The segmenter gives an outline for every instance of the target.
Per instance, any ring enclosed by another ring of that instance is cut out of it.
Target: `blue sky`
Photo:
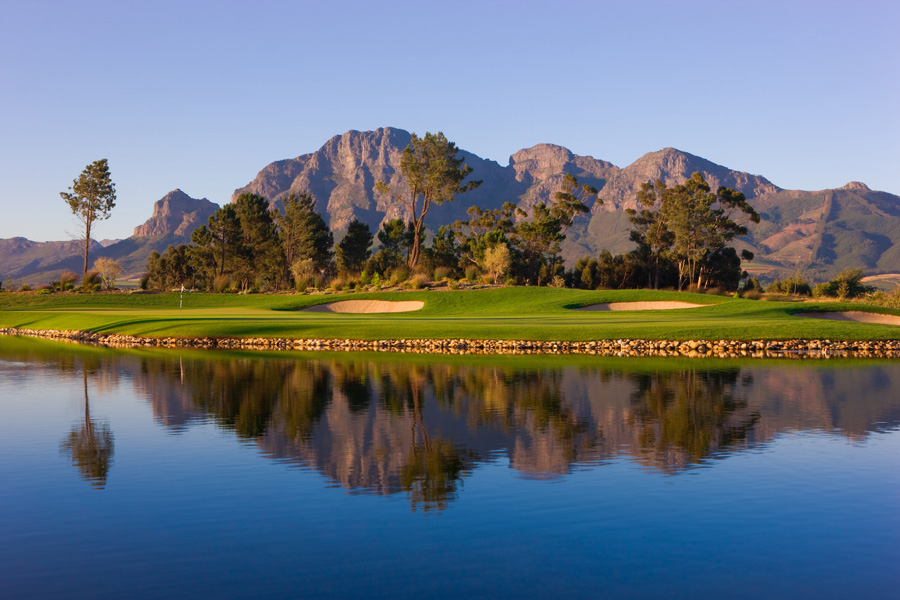
[[[152,203],[174,188],[222,204],[269,162],[315,151],[330,137],[348,131],[393,126],[421,133],[441,130],[460,147],[503,164],[519,149],[548,141],[625,167],[646,152],[672,146],[734,169],[764,175],[783,188],[817,190],[858,181],[900,195],[900,1],[545,1],[364,2],[90,1],[0,0],[0,238],[23,236],[35,240],[61,240],[78,231],[74,219],[59,196],[89,162],[107,157],[119,197],[111,219],[98,225],[95,238],[123,238],[151,215]]]

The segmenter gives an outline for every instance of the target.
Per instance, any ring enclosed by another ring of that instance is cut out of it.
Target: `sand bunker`
[[[900,316],[871,313],[859,311],[845,311],[841,312],[814,312],[798,313],[793,316],[842,321],[851,321],[869,323],[892,325],[900,325]]]
[[[589,311],[629,311],[652,310],[682,309],[699,307],[705,305],[674,301],[639,301],[635,302],[619,302],[598,304],[577,308],[574,310]]]
[[[304,309],[305,311],[320,312],[343,313],[370,314],[375,313],[385,313],[408,312],[419,310],[424,306],[424,302],[420,301],[395,301],[397,302],[374,300],[349,300],[317,305]]]

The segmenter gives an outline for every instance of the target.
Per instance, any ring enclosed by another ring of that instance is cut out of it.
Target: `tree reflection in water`
[[[676,469],[698,463],[722,450],[743,444],[761,416],[757,410],[748,410],[747,398],[738,395],[745,385],[752,385],[752,377],[738,381],[740,372],[736,370],[718,371],[701,371],[686,369],[675,373],[638,374],[633,376],[637,388],[632,395],[633,414],[630,420],[636,431],[643,457],[649,459],[651,463],[667,470]]]
[[[114,447],[113,436],[108,423],[91,419],[90,412],[88,389],[88,367],[86,363],[83,367],[84,421],[74,426],[69,434],[63,441],[60,446],[61,451],[70,456],[73,464],[80,472],[83,478],[89,481],[94,488],[105,488],[109,468],[111,467]]]
[[[152,404],[155,418],[173,434],[210,420],[256,446],[267,456],[317,470],[352,493],[407,494],[414,509],[443,510],[456,497],[465,479],[482,464],[502,460],[525,477],[559,477],[585,465],[601,465],[619,458],[629,458],[660,472],[676,473],[772,440],[782,432],[816,430],[860,440],[874,431],[896,428],[900,420],[900,366],[893,363],[838,365],[794,365],[699,361],[529,360],[317,354],[159,353],[74,350],[50,343],[16,342],[0,348],[0,357],[51,365],[63,373],[79,373],[84,393],[84,417],[60,445],[80,473],[96,487],[104,487],[113,456],[113,436],[108,424],[92,419],[88,387],[113,388],[123,376]]]
[[[590,398],[588,407],[577,410],[565,387],[582,374],[565,369],[522,370],[486,365],[369,361],[358,359],[305,360],[238,358],[184,361],[167,372],[185,383],[195,408],[212,416],[223,427],[234,430],[239,437],[254,440],[269,455],[314,466],[349,489],[382,493],[407,492],[414,507],[442,510],[453,499],[463,478],[498,451],[506,451],[514,468],[529,476],[548,477],[568,473],[576,463],[599,463],[625,453],[664,471],[682,470],[735,446],[742,446],[759,418],[758,411],[749,410],[743,387],[753,381],[739,380],[740,370],[708,371],[690,369],[668,372],[603,374],[603,385],[616,384],[629,390],[626,404],[620,407],[602,394]]]

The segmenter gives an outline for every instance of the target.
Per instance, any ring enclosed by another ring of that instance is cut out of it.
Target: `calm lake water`
[[[900,361],[758,362],[572,357],[433,357],[387,354],[224,353],[189,351],[124,351],[0,337],[0,598],[699,598],[897,598],[900,589]]]

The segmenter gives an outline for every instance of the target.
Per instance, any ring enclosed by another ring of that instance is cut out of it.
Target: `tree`
[[[500,209],[484,210],[474,205],[468,209],[469,221],[455,221],[450,227],[454,232],[458,246],[458,253],[465,265],[477,264],[483,260],[485,251],[498,243],[502,243],[508,246],[509,238],[515,231],[515,218],[516,208],[513,203],[505,202]]]
[[[368,225],[355,219],[349,224],[348,231],[337,247],[337,266],[340,271],[351,273],[358,273],[362,271],[366,262],[371,255],[370,247],[373,242],[373,236]]]
[[[83,229],[84,251],[84,264],[83,273],[87,273],[89,261],[89,252],[92,227],[95,221],[108,219],[116,199],[115,185],[111,180],[107,159],[100,159],[87,166],[78,178],[74,180],[69,192],[61,192],[60,196],[66,201],[76,218],[81,222]]]
[[[191,239],[191,244],[187,249],[187,255],[192,273],[196,276],[198,282],[202,287],[210,288],[218,273],[217,257],[214,237],[206,225],[201,225],[192,232]],[[151,274],[150,280],[153,281],[152,269],[148,262],[148,270]],[[210,219],[210,225],[212,225],[212,219]]]
[[[551,210],[553,216],[559,220],[564,229],[572,226],[575,216],[588,213],[590,209],[583,201],[591,198],[596,199],[596,204],[602,205],[603,201],[598,197],[598,190],[587,184],[579,185],[576,176],[566,173],[562,187],[554,196],[555,201]]]
[[[183,244],[176,247],[170,245],[162,255],[155,251],[151,252],[147,265],[148,277],[148,282],[154,289],[176,289],[182,286],[193,287],[195,268],[192,263],[191,248]]]
[[[479,266],[490,275],[495,283],[508,271],[511,263],[509,247],[502,242],[490,247],[485,251],[483,261]]]
[[[242,253],[236,256],[235,274],[243,290],[248,290],[258,279],[270,286],[274,284],[281,270],[282,262],[278,243],[276,227],[268,202],[264,197],[248,193],[240,194],[233,203],[240,230]]]
[[[204,240],[209,244],[214,261],[215,273],[220,276],[231,272],[232,268],[231,263],[235,262],[235,258],[243,254],[243,248],[240,221],[232,204],[226,204],[209,217],[208,230],[195,235],[200,240]],[[192,240],[196,237],[192,233]]]
[[[579,214],[586,214],[590,209],[581,201],[591,196],[596,197],[597,190],[587,185],[579,185],[575,176],[566,173],[562,188],[555,194],[553,203],[549,205],[543,202],[533,205],[530,219],[519,222],[512,240],[518,252],[516,263],[519,274],[523,279],[538,285],[549,282],[563,270],[560,243],[566,239],[564,231],[572,225],[575,217]],[[528,217],[527,213],[521,209],[515,209],[519,217]]]
[[[405,247],[409,258],[413,242],[413,231],[412,224],[408,227],[404,221],[398,218],[384,222],[377,235],[381,246],[370,262],[373,271],[385,276],[402,264],[402,252]]]
[[[309,259],[317,272],[328,269],[332,258],[333,235],[320,213],[315,210],[315,200],[308,192],[301,192],[297,194],[292,194],[281,201],[284,212],[276,211],[272,214],[278,229],[278,236],[284,257],[284,264],[289,270],[297,261]]]
[[[699,172],[693,174],[685,183],[669,188],[660,180],[643,186],[638,196],[639,202],[646,207],[659,206],[657,214],[643,213],[639,215],[633,211],[628,215],[638,227],[632,239],[643,237],[645,243],[651,244],[657,260],[666,247],[678,268],[678,289],[686,282],[703,288],[713,270],[721,270],[723,263],[733,263],[732,255],[724,256],[726,245],[736,237],[747,233],[746,226],[737,222],[736,217],[758,223],[761,216],[747,203],[744,194],[720,185],[716,193],[711,193],[709,185]],[[750,260],[752,255],[744,252],[743,258]],[[646,236],[654,231],[652,239]]]
[[[819,284],[812,290],[812,294],[817,297],[822,296],[826,296],[837,297],[841,299],[850,298],[855,298],[873,292],[877,289],[861,282],[864,275],[863,270],[858,268],[849,268],[844,270],[834,279],[826,283]]]
[[[375,187],[380,193],[391,196],[394,200],[405,204],[412,218],[413,239],[407,261],[409,267],[414,268],[419,261],[424,220],[432,205],[453,201],[456,195],[477,188],[482,181],[473,181],[463,184],[464,179],[473,171],[470,166],[464,164],[464,158],[456,158],[459,151],[455,144],[447,140],[442,132],[436,134],[426,133],[424,138],[420,138],[413,132],[410,143],[402,152],[400,170],[406,181],[407,189],[406,193],[395,197],[385,182],[378,182]]]
[[[113,289],[116,279],[121,274],[122,269],[118,262],[111,258],[105,257],[99,257],[94,264],[94,269],[98,271],[103,279],[107,290]]]
[[[643,206],[642,210],[629,209],[625,211],[634,228],[630,233],[630,239],[639,245],[637,251],[647,264],[648,287],[659,290],[660,284],[660,275],[665,258],[665,254],[672,246],[674,239],[659,211],[652,210],[657,201],[656,189],[651,182],[645,182],[637,195],[639,205]]]

